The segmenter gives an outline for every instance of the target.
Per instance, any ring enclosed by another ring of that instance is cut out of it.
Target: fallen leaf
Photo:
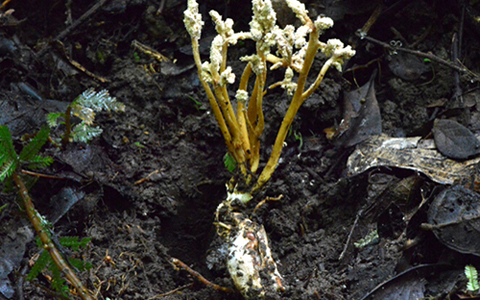
[[[335,136],[334,145],[348,147],[353,146],[365,140],[374,135],[381,134],[382,130],[381,117],[375,93],[374,83],[377,72],[375,70],[368,82],[358,89],[344,94],[344,112],[343,119],[337,129]]]
[[[439,152],[448,157],[454,159],[466,159],[479,153],[479,142],[471,131],[456,121],[444,119],[436,119],[432,130],[436,146]]]

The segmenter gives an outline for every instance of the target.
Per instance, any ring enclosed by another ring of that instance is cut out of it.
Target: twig
[[[156,13],[158,15],[162,14],[163,13],[164,5],[165,7],[166,0],[162,0]]]
[[[43,174],[22,169],[20,172],[23,174],[39,177],[51,179],[61,180],[66,179],[61,177],[45,174]]]
[[[183,268],[185,270],[202,283],[207,286],[219,291],[222,291],[228,293],[233,293],[234,291],[228,288],[223,287],[213,283],[209,281],[200,274],[192,269],[184,263],[178,259],[174,258],[171,258],[171,261],[175,266]]]
[[[360,211],[357,215],[353,225],[351,229],[346,242],[344,246],[343,250],[340,255],[338,259],[341,260],[343,259],[345,255],[349,245],[351,241],[352,236],[354,231],[357,226],[359,219],[362,213],[362,211]]]
[[[55,264],[67,278],[83,300],[93,300],[88,291],[83,285],[82,283],[68,265],[55,246],[41,221],[43,218],[35,208],[23,181],[15,171],[12,176],[13,180],[14,180],[24,204],[27,215],[35,229],[41,240],[45,250],[48,251],[52,259]]]
[[[164,170],[162,169],[160,170],[156,170],[147,175],[145,178],[142,178],[138,180],[133,184],[136,185],[137,185],[144,182],[145,181],[150,181],[150,177],[154,175],[154,174],[158,174],[160,172]]]
[[[80,17],[76,20],[53,39],[54,41],[57,40],[61,40],[69,34],[70,32],[81,24],[88,18],[93,14],[107,2],[109,0],[99,0],[99,1]],[[38,57],[42,57],[50,48],[50,44],[44,48],[38,53]]]
[[[67,55],[64,44],[59,40],[54,40],[55,44],[57,45],[59,50],[62,51],[64,56],[72,66],[81,71],[87,75],[103,83],[109,82],[109,80],[95,74],[91,72],[84,67],[78,62],[74,60],[70,57]]]
[[[184,285],[177,288],[168,292],[161,294],[148,298],[148,300],[155,299],[171,295],[175,293],[188,287],[189,287],[193,286],[193,283],[189,283],[191,284]]]
[[[278,201],[283,198],[283,196],[282,194],[277,197],[267,197],[258,203],[254,209],[253,212],[254,213],[264,204],[268,201]]]
[[[462,11],[460,23],[458,30],[454,34],[452,38],[452,60],[457,66],[460,65],[461,52],[462,42],[462,36],[464,21],[465,6],[462,4]],[[460,80],[459,71],[454,72],[454,77],[455,91],[451,99],[460,99],[460,105],[463,106],[462,90],[460,84]]]
[[[143,44],[136,40],[133,40],[131,44],[134,48],[144,53],[160,62],[170,61],[171,60],[167,57],[163,55],[154,49],[148,46]]]
[[[477,74],[469,70],[465,67],[459,66],[451,62],[445,60],[439,57],[432,54],[404,48],[399,47],[395,47],[387,43],[378,40],[368,36],[362,35],[361,32],[357,32],[356,35],[363,39],[382,46],[387,49],[394,51],[402,52],[415,55],[419,57],[427,58],[431,60],[444,65],[458,71],[463,73],[467,73],[471,75],[478,81],[480,80],[480,75]]]

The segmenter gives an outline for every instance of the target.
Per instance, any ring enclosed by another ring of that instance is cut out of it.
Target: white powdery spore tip
[[[194,0],[188,0],[188,6],[184,13],[184,23],[187,30],[190,35],[193,39],[200,39],[202,27],[203,27],[204,23],[202,20],[201,16],[198,11],[198,3]]]
[[[286,0],[287,5],[288,5],[296,15],[297,18],[301,20],[303,24],[306,24],[307,23],[309,19],[308,14],[308,10],[306,9],[304,4],[297,0]]]
[[[235,81],[235,75],[232,71],[232,69],[229,65],[220,75],[220,80],[219,84],[220,86],[224,86],[228,83],[229,84],[233,84]]]
[[[327,29],[333,27],[334,23],[332,19],[328,17],[319,16],[314,23],[317,30],[322,31]]]
[[[246,103],[248,100],[248,92],[244,90],[239,89],[236,93],[236,100],[241,103]]]
[[[294,82],[292,80],[294,76],[294,73],[292,69],[291,68],[287,68],[285,72],[285,75],[284,80],[281,85],[282,88],[286,90],[289,95],[292,95],[295,91],[297,87],[297,84]]]
[[[270,39],[274,40],[272,36],[266,36],[272,33],[276,25],[276,14],[272,7],[271,0],[253,0],[252,3],[253,18],[250,24],[250,30],[252,37],[254,41],[262,41],[266,43],[271,43]]]
[[[229,18],[224,21],[222,20],[222,16],[217,12],[215,10],[211,10],[213,11],[210,11],[210,15],[216,26],[216,32],[225,37],[229,37],[233,35],[234,33],[233,28],[233,24],[234,24],[233,20]]]
[[[307,42],[306,39],[307,33],[308,35],[311,31],[310,27],[306,25],[305,25],[298,28],[295,33],[295,47],[298,49],[302,48]]]
[[[332,56],[338,49],[343,49],[344,45],[339,39],[329,39],[322,50],[323,53],[328,57]]]
[[[220,68],[220,65],[222,61],[222,48],[224,44],[224,40],[222,36],[221,35],[217,35],[213,40],[211,46],[210,52],[210,56],[211,68],[212,68],[211,72],[214,73],[215,71],[217,74]]]
[[[211,64],[208,62],[203,62],[202,65],[201,72],[202,80],[208,83],[213,83],[213,78],[211,72]]]
[[[258,55],[254,54],[255,55],[245,56],[240,58],[241,61],[246,61],[251,63],[252,65],[252,69],[255,74],[260,75],[258,74],[263,74],[264,70],[264,67],[260,58]]]

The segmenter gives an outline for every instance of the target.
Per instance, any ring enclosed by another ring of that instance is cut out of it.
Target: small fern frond
[[[74,102],[76,104],[93,109],[95,111],[100,111],[104,110],[111,111],[109,110],[118,111],[124,111],[125,107],[123,103],[117,102],[116,98],[110,96],[108,90],[103,90],[99,92],[95,92],[93,88],[92,88],[85,91],[79,96],[77,98]]]
[[[83,142],[87,143],[92,139],[95,137],[99,136],[103,131],[101,128],[97,127],[93,127],[88,125],[84,122],[81,122],[74,127],[72,128],[71,135],[72,140],[76,142]]]
[[[11,176],[16,169],[18,165],[18,160],[17,155],[14,148],[11,134],[7,126],[0,126],[0,181],[2,181],[7,177]]]
[[[51,259],[49,254],[48,251],[43,251],[40,255],[30,271],[27,276],[26,279],[30,281],[38,277],[38,276],[47,266]]]
[[[92,238],[90,237],[85,237],[79,242],[80,248],[81,246],[84,250],[85,249],[87,244],[91,241]]]
[[[58,124],[58,119],[61,117],[65,117],[65,114],[63,113],[49,113],[47,116],[47,123],[50,128],[53,128],[57,126]]]
[[[69,290],[67,285],[66,284],[66,280],[62,277],[62,273],[59,269],[55,264],[50,264],[49,266],[49,270],[50,270],[52,275],[52,279],[50,282],[52,289],[56,291],[61,293],[64,296],[68,297],[68,294]]]
[[[35,157],[47,140],[49,136],[50,130],[48,127],[42,127],[42,128],[35,136],[22,150],[19,156],[20,161],[23,162],[27,162]]]
[[[81,272],[91,269],[93,265],[90,262],[86,262],[82,260],[73,258],[68,258],[69,261],[71,265]]]
[[[78,251],[79,247],[79,241],[78,243],[79,237],[77,236],[61,236],[63,237],[59,237],[59,241],[62,246],[67,247],[75,251]]]
[[[95,117],[95,113],[93,109],[88,107],[82,106],[82,105],[75,102],[71,104],[71,113],[75,116],[79,118],[84,122],[89,125],[93,124],[94,119]]]
[[[465,274],[468,280],[467,285],[467,290],[471,292],[475,292],[479,290],[480,288],[480,286],[478,280],[478,275],[477,271],[475,267],[471,265],[467,265],[466,267],[465,265]]]
[[[87,243],[91,241],[91,237],[81,238],[83,239],[79,241],[79,237],[77,236],[64,236],[59,238],[59,241],[62,246],[67,247],[75,251],[78,251],[80,247],[85,248]]]
[[[4,154],[6,152],[13,153],[11,152],[15,153],[12,137],[10,132],[7,126],[5,124],[4,126],[0,126],[0,148],[1,152],[0,153]]]
[[[6,177],[7,178],[10,177],[15,171],[16,170],[18,165],[18,161],[15,159],[10,159],[12,160],[3,161],[3,163],[4,164],[0,165],[0,181],[4,181]]]
[[[34,156],[28,163],[28,167],[33,170],[36,170],[45,168],[53,163],[53,158],[52,158],[48,156],[45,157],[37,155],[38,156]]]

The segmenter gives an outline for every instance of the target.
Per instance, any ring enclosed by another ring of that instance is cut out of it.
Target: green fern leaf
[[[63,295],[67,297],[68,297],[68,292],[69,290],[67,285],[66,284],[66,280],[62,277],[62,273],[56,265],[52,263],[52,264],[49,265],[49,271],[50,269],[52,275],[52,279],[50,283],[53,290],[59,292]]]
[[[6,178],[11,176],[16,169],[18,165],[18,158],[14,148],[11,134],[7,126],[0,126],[0,181],[2,181]]]
[[[49,137],[50,129],[46,127],[43,127],[36,135],[22,150],[19,156],[20,161],[25,162],[27,162],[35,157],[40,150],[43,146]]]
[[[111,97],[108,90],[103,90],[99,92],[95,92],[93,88],[92,88],[83,92],[74,102],[76,104],[93,109],[95,111],[100,111],[104,110],[111,111],[109,110],[118,111],[124,111],[125,107],[123,103],[117,102],[115,97]]]
[[[475,292],[479,290],[480,288],[480,286],[478,282],[478,275],[477,271],[475,267],[471,265],[467,265],[466,267],[465,265],[465,274],[468,280],[467,285],[467,290],[471,292]]]
[[[78,243],[79,237],[77,236],[61,236],[63,237],[59,237],[59,241],[62,246],[67,247],[75,251],[78,251],[79,249],[79,241]]]
[[[65,114],[63,113],[51,113],[47,115],[47,123],[51,129],[57,126],[58,124],[58,118],[62,117],[66,117],[64,116]]]
[[[71,106],[71,113],[82,120],[84,122],[88,125],[92,125],[95,117],[95,113],[94,110],[88,107],[83,106],[77,103],[72,103]]]
[[[87,244],[91,241],[92,238],[90,237],[84,237],[79,243],[80,247],[84,248],[85,249]]]
[[[84,122],[81,122],[72,128],[71,135],[73,141],[78,142],[83,142],[87,143],[92,139],[95,137],[99,136],[103,131],[101,128],[97,127],[92,127],[88,125]]]
[[[53,158],[49,157],[50,156],[44,157],[37,155],[38,156],[34,156],[28,163],[28,167],[33,170],[42,169],[52,164],[53,162]]]
[[[26,278],[30,281],[38,277],[38,276],[42,271],[42,270],[46,268],[49,262],[51,262],[51,259],[49,254],[48,251],[43,251],[37,260],[28,274]]]
[[[17,168],[18,164],[18,161],[15,159],[12,160],[4,161],[2,165],[0,165],[0,181],[4,181],[5,179],[6,178],[10,177]]]
[[[7,155],[10,154],[15,153],[15,151],[11,134],[7,126],[0,126],[0,149],[3,157],[6,153]]]
[[[83,261],[83,260],[72,258],[68,258],[69,261],[71,265],[81,272],[91,269],[93,265],[91,263]]]
[[[77,236],[64,236],[59,238],[59,241],[62,246],[67,247],[75,251],[78,251],[80,247],[85,248],[87,243],[91,242],[91,237],[81,238],[83,239],[79,241],[79,237]]]

